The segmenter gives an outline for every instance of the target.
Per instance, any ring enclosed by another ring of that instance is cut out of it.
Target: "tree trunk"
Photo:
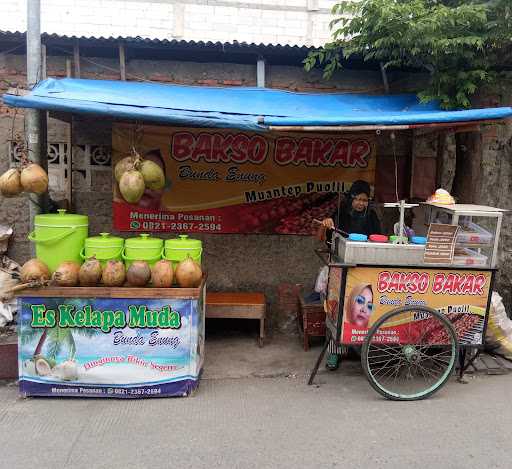
[[[41,354],[42,349],[44,345],[47,335],[47,328],[44,328],[43,332],[41,336],[34,352],[33,357],[37,356],[37,355]]]
[[[480,200],[481,180],[482,148],[482,136],[480,132],[465,132],[456,134],[457,149],[456,158],[456,166],[452,194],[456,199],[457,203],[473,204]]]

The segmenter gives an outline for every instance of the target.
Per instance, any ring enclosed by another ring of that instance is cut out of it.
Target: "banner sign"
[[[181,299],[41,298],[25,297],[18,300],[20,313],[18,354],[19,364],[20,392],[25,395],[134,398],[187,395],[198,386],[203,360],[204,340],[204,318],[202,300]]]
[[[486,271],[418,269],[395,267],[380,268],[368,267],[355,267],[348,270],[344,299],[341,342],[345,344],[362,344],[369,329],[375,321],[389,311],[404,306],[425,306],[435,309],[444,314],[450,319],[457,333],[459,343],[467,345],[482,345],[486,311],[491,286],[492,272]],[[383,343],[399,342],[401,330],[407,327],[408,333],[414,324],[429,320],[423,312],[414,313],[403,315],[400,323],[388,330],[382,330],[381,336]],[[338,268],[332,268],[333,272],[329,282],[329,290],[332,284],[333,296],[329,291],[326,304],[327,316],[334,320],[338,312],[338,302],[334,296],[335,290],[340,291],[340,274]],[[436,331],[432,330],[432,340],[436,339]],[[421,323],[421,330],[425,329],[425,323]]]
[[[337,206],[338,194],[348,190],[353,181],[363,179],[373,185],[375,176],[375,142],[371,135],[307,135],[301,134],[269,135],[229,130],[192,129],[149,126],[139,129],[137,145],[133,144],[136,133],[133,126],[117,124],[113,128],[113,165],[130,154],[133,147],[145,158],[157,163],[165,172],[166,186],[158,191],[147,188],[139,202],[130,204],[121,195],[118,183],[114,183],[113,209],[115,229],[123,231],[159,231],[182,232],[312,234],[313,219],[332,216]]]

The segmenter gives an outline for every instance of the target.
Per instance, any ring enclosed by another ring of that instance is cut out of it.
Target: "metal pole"
[[[42,78],[41,59],[40,0],[27,0],[27,81],[28,89],[32,89]],[[47,159],[46,112],[33,109],[25,109],[25,138],[28,150],[28,158],[33,162],[39,165],[47,172]],[[30,194],[29,210],[30,218],[30,230],[33,231],[34,221],[34,216],[43,212],[46,206],[47,195],[36,196],[35,194]]]

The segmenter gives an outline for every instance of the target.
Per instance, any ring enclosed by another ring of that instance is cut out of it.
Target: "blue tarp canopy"
[[[122,120],[150,121],[180,126],[230,128],[258,131],[266,131],[269,127],[290,126],[411,126],[438,123],[458,123],[506,118],[512,116],[512,107],[475,109],[456,111],[442,111],[436,103],[420,104],[416,96],[412,94],[390,95],[367,95],[340,93],[303,93],[261,88],[235,87],[230,88],[187,86],[139,82],[49,78],[39,83],[29,94],[22,96],[7,94],[3,96],[4,102],[9,106],[73,113],[110,116]]]

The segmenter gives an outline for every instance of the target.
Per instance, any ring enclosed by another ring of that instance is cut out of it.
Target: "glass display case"
[[[462,204],[445,205],[433,203],[426,203],[426,224],[439,223],[455,225],[459,225],[459,231],[457,235],[453,265],[497,268],[498,247],[503,214],[506,210],[486,206]]]

